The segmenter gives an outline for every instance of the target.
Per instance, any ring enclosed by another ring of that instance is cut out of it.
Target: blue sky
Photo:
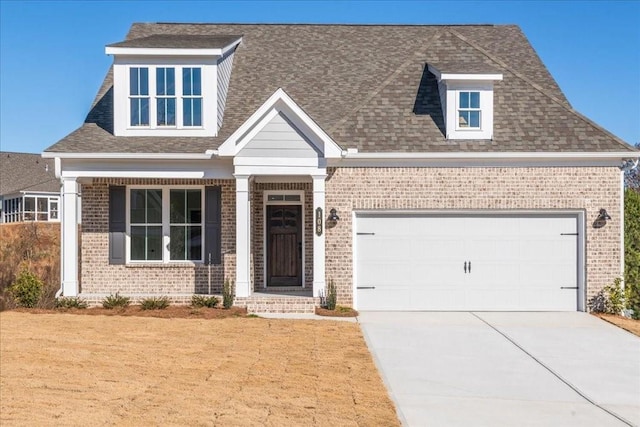
[[[572,104],[574,108],[629,143],[640,143],[640,1],[513,1],[297,1],[236,1],[228,2],[150,1],[129,2],[125,1],[22,1],[0,0],[0,149],[6,151],[40,152],[81,125],[112,59],[103,53],[105,44],[123,40],[131,22],[343,23],[443,24],[454,23],[479,23],[516,24],[520,26]]]

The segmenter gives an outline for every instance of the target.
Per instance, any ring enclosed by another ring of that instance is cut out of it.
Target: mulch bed
[[[246,308],[232,307],[228,309],[220,308],[197,308],[189,306],[170,306],[164,309],[154,310],[142,310],[139,305],[132,305],[125,308],[106,309],[101,307],[95,307],[84,309],[32,309],[18,308],[13,311],[37,314],[49,314],[62,313],[82,315],[124,316],[167,318],[206,319],[218,319],[244,317],[254,317],[247,314]]]
[[[315,314],[320,316],[335,317],[356,317],[360,314],[355,310],[348,307],[337,307],[333,310],[329,310],[325,308],[320,307],[316,307]]]
[[[631,319],[623,316],[607,314],[595,313],[594,315],[627,331],[635,335],[640,336],[640,320]]]

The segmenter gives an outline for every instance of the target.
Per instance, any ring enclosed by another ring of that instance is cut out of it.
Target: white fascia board
[[[72,171],[62,171],[62,178],[146,178],[169,179],[199,179],[204,178],[205,174],[203,171],[187,171],[183,172],[177,171],[95,171],[91,170],[87,171],[77,170]]]
[[[143,160],[148,159],[163,160],[204,160],[213,158],[214,153],[208,150],[207,152],[201,153],[74,153],[52,152],[43,152],[41,157],[46,158],[77,159],[138,159]]]
[[[347,152],[345,159],[380,160],[399,160],[404,159],[408,160],[429,159],[439,160],[450,159],[485,159],[489,160],[506,159],[519,159],[523,160],[544,159],[631,159],[638,158],[638,153],[630,152],[480,152],[434,152],[412,153],[395,152],[385,153],[351,153]]]
[[[311,141],[318,140],[322,142],[323,147],[315,147],[322,150],[325,158],[337,158],[341,157],[342,149],[309,116],[290,98],[282,88],[279,88],[217,149],[220,156],[235,156],[250,140],[261,129],[260,125],[264,126],[268,122],[267,117],[272,117],[279,112],[284,113]]]
[[[428,65],[428,70],[435,75],[438,80],[456,80],[479,81],[492,81],[503,80],[503,74],[499,73],[443,73],[441,72],[431,65]]]
[[[322,166],[327,162],[322,159],[316,158],[287,158],[265,157],[235,157],[232,163],[236,166],[302,166],[315,167]]]
[[[200,49],[178,48],[144,48],[122,47],[111,47],[107,46],[105,50],[106,55],[129,56],[206,56],[223,56],[223,49],[218,48],[212,49]]]

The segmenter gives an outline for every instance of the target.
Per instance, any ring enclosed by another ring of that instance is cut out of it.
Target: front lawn
[[[360,426],[399,425],[395,410],[381,381],[357,324],[331,321],[300,321],[251,318],[201,319],[83,316],[68,314],[38,314],[11,311],[0,313],[0,425],[7,425],[295,425]]]

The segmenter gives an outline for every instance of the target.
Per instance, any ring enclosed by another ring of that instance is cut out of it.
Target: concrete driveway
[[[585,313],[509,313],[429,312],[363,312],[359,318],[367,343],[395,403],[403,424],[411,426],[486,426],[509,425],[615,426],[640,425],[640,338]]]

